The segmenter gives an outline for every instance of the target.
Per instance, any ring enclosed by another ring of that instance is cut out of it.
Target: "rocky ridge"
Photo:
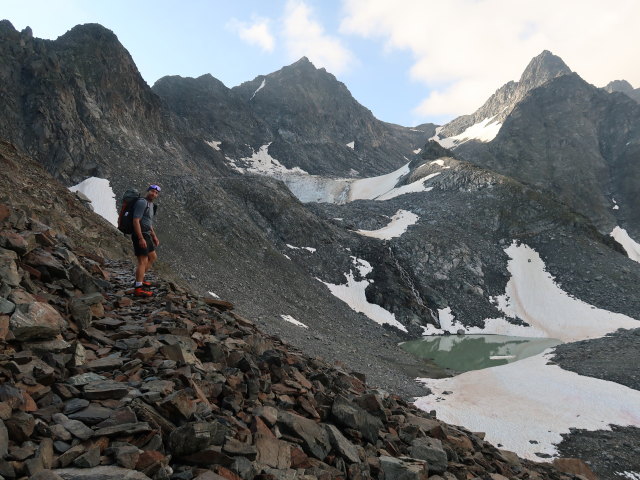
[[[581,478],[561,471],[588,473],[585,464],[575,459],[557,460],[557,468],[522,460],[483,441],[481,434],[446,424],[406,403],[401,397],[368,387],[363,375],[309,357],[258,330],[252,321],[236,313],[229,302],[200,297],[160,275],[152,275],[154,297],[142,300],[131,296],[132,264],[121,259],[122,240],[68,191],[24,163],[20,169],[4,156],[0,210],[0,476],[9,479],[205,479],[372,478],[443,479],[518,478],[563,479]]]
[[[416,130],[378,121],[370,111],[358,103],[344,85],[324,69],[317,69],[305,56],[293,64],[230,89],[208,74],[198,78],[164,77],[157,81],[151,89],[178,115],[188,120],[190,131],[202,132],[203,137],[220,142],[218,148],[227,156],[236,160],[248,157],[265,145],[269,145],[268,152],[287,168],[300,168],[311,174],[318,175],[357,177],[387,173],[401,166],[433,133],[435,125],[425,125]]]

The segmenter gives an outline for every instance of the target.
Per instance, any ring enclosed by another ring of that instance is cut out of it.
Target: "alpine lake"
[[[540,353],[547,349],[562,343],[560,340],[547,338],[536,338],[495,335],[446,335],[442,336],[428,336],[421,339],[401,343],[399,347],[425,361],[430,361],[445,369],[458,373],[487,368],[514,362]]]

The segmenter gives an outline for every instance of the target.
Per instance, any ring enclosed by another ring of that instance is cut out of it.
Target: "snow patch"
[[[640,473],[627,471],[625,471],[620,473],[622,476],[632,480],[640,480]]]
[[[347,279],[347,283],[343,285],[339,285],[322,282],[328,287],[332,294],[344,302],[356,312],[362,313],[378,324],[389,324],[405,332],[408,330],[396,319],[394,314],[375,304],[369,303],[366,298],[365,289],[372,281],[365,278],[373,269],[369,262],[355,257],[351,257],[355,266],[363,280],[356,282],[354,274],[350,270],[346,275]]]
[[[110,186],[110,182],[106,179],[95,177],[89,177],[80,183],[68,189],[72,192],[80,192],[90,199],[94,211],[117,228],[118,215],[115,198],[115,194]]]
[[[353,141],[351,142],[346,144],[346,146],[352,149],[356,148],[355,147],[355,141]]]
[[[263,79],[262,83],[261,84],[254,92],[250,99],[251,101],[259,91],[264,88],[264,87],[266,83],[266,79]]]
[[[210,147],[217,151],[221,151],[220,144],[221,146],[222,141],[217,141],[213,140],[211,141],[205,141]]]
[[[209,296],[212,298],[216,299],[220,299],[220,297],[218,295],[211,291],[208,291],[207,294]]]
[[[497,135],[502,125],[502,124],[494,120],[495,116],[494,117],[486,118],[480,122],[469,127],[463,132],[455,136],[443,138],[438,137],[440,130],[436,129],[436,133],[432,139],[436,141],[445,148],[452,149],[470,140],[479,140],[483,142],[488,142],[494,139]]]
[[[344,178],[334,179],[312,175],[289,175],[280,177],[295,196],[302,202],[317,202],[343,204],[360,199],[374,199],[394,189],[400,178],[409,173],[409,162],[395,171],[380,176],[361,179],[354,179]]]
[[[317,249],[316,249],[312,247],[298,247],[288,244],[286,244],[287,247],[291,249],[298,250],[303,249],[308,251],[312,253],[316,252]]]
[[[448,166],[445,166],[445,164],[443,160],[442,159],[438,159],[431,162],[430,161],[430,165],[437,165],[443,168],[444,169],[449,169],[452,167]]]
[[[415,154],[419,154],[420,153],[422,149],[420,148],[413,150],[414,155]]]
[[[616,226],[610,234],[617,242],[621,244],[627,253],[628,257],[636,262],[640,262],[640,244],[639,244],[629,236],[625,229],[618,226]]]
[[[356,230],[359,234],[384,240],[389,240],[392,238],[398,237],[405,233],[409,226],[413,225],[418,221],[419,217],[415,214],[409,211],[399,209],[391,219],[391,222],[381,229],[375,230]]]
[[[431,191],[434,187],[426,187],[425,184],[427,181],[441,174],[440,172],[437,172],[426,176],[416,181],[409,184],[394,188],[388,192],[379,196],[374,199],[377,200],[386,200],[397,197],[404,194],[422,192],[427,192]]]
[[[308,174],[305,171],[297,167],[289,169],[283,165],[277,160],[269,155],[268,150],[271,143],[261,146],[257,153],[254,151],[250,157],[245,157],[238,160],[226,157],[232,168],[241,173],[254,173],[267,175],[277,177],[283,174]]]
[[[486,432],[486,440],[494,444],[499,444],[525,458],[540,461],[546,460],[536,456],[536,452],[552,455],[558,454],[555,445],[562,441],[561,433],[569,433],[571,428],[594,430],[610,430],[610,424],[640,426],[640,392],[616,383],[579,375],[562,369],[558,366],[547,364],[548,349],[542,354],[502,366],[468,372],[452,378],[440,379],[420,379],[435,395],[418,398],[414,404],[425,411],[436,409],[438,418],[448,423],[463,425],[469,430]],[[446,395],[440,395],[443,391],[451,392]],[[538,442],[533,445],[530,440]]]
[[[300,327],[305,328],[310,328],[308,326],[300,322],[293,317],[289,315],[280,315],[281,318],[286,321]]]

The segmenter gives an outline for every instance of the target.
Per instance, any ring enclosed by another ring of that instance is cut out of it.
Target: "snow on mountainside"
[[[524,244],[518,245],[514,243],[504,250],[509,256],[508,269],[511,275],[504,293],[491,299],[506,317],[513,319],[518,318],[524,321],[527,325],[517,325],[500,318],[484,319],[484,327],[466,327],[458,321],[448,311],[441,321],[441,329],[430,327],[425,328],[425,334],[440,334],[444,331],[456,331],[461,328],[470,334],[492,334],[528,337],[541,337],[554,338],[567,342],[600,337],[615,331],[619,328],[640,328],[640,321],[620,314],[597,308],[568,294],[560,288],[546,269],[544,263],[537,252]]]

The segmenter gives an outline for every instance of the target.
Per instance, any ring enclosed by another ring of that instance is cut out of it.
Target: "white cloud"
[[[273,52],[275,45],[275,39],[270,30],[270,20],[263,18],[255,18],[251,24],[233,19],[227,25],[231,30],[237,33],[240,38],[248,44],[257,46],[267,52]]]
[[[637,56],[640,37],[637,21],[640,16],[640,3],[636,0],[566,0],[559,2],[552,0],[450,0],[444,2],[439,0],[344,0],[344,17],[341,26],[342,33],[382,39],[385,50],[409,50],[415,60],[409,73],[412,79],[424,83],[431,93],[415,110],[422,115],[456,115],[473,112],[498,88],[509,80],[518,80],[529,60],[546,49],[561,57],[571,69],[593,84],[602,86],[614,79],[625,79],[640,88],[640,63],[633,61]]]
[[[286,6],[283,25],[283,33],[290,58],[296,60],[305,55],[318,67],[324,67],[329,71],[335,74],[344,73],[354,61],[354,57],[351,51],[347,49],[339,38],[327,34],[321,24],[313,18],[313,11],[303,0],[289,0]]]

